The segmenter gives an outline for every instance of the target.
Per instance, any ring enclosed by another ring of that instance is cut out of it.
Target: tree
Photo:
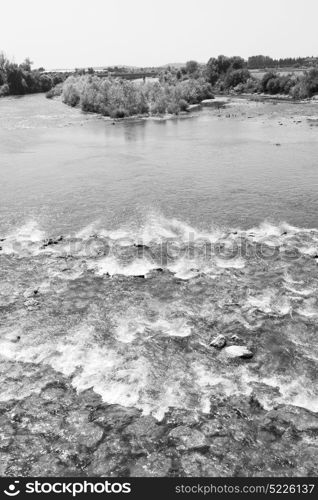
[[[216,61],[216,63],[217,69],[219,74],[226,73],[226,71],[230,68],[231,64],[231,59],[223,55],[219,55]]]
[[[193,74],[197,72],[199,68],[199,66],[198,62],[194,60],[191,60],[186,63],[186,72],[189,74]]]
[[[270,80],[276,78],[276,73],[271,71],[272,72],[265,73],[262,79],[260,84],[261,88],[262,91],[265,92],[267,91],[267,85]]]
[[[4,53],[2,52],[0,52],[0,69],[4,70],[5,68],[5,66],[8,61]]]
[[[230,69],[226,74],[224,80],[224,86],[226,89],[233,88],[242,83],[246,83],[249,78],[250,78],[250,74],[248,70],[246,69]]]
[[[239,70],[244,68],[245,66],[246,68],[246,64],[243,58],[238,56],[235,56],[231,58],[231,66],[233,70]]]
[[[30,59],[30,58],[27,57],[23,62],[23,63],[20,64],[20,67],[22,70],[30,72],[31,70],[31,66],[32,68],[33,63]]]
[[[217,67],[217,60],[214,58],[210,58],[207,64],[206,69],[206,77],[208,81],[211,85],[215,85],[219,77],[219,73]]]
[[[17,64],[12,63],[8,63],[6,66],[7,84],[8,82],[9,90],[10,94],[16,95],[20,95],[26,93],[27,86],[25,81],[21,70]]]

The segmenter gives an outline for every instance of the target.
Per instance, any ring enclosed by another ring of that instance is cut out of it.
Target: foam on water
[[[275,225],[265,222],[248,230],[218,228],[214,227],[209,231],[202,231],[176,219],[168,219],[158,214],[150,214],[145,221],[137,226],[133,224],[129,227],[125,226],[114,229],[107,229],[101,226],[101,221],[95,221],[85,227],[74,235],[64,235],[63,245],[41,248],[46,234],[39,226],[36,221],[29,221],[4,236],[2,244],[2,253],[17,253],[27,250],[34,255],[41,253],[53,253],[57,255],[69,252],[85,255],[88,251],[87,242],[90,242],[89,249],[101,242],[113,246],[124,247],[136,245],[152,246],[156,244],[168,244],[167,250],[173,255],[174,250],[180,251],[193,246],[195,250],[207,249],[206,245],[211,245],[214,252],[220,244],[226,255],[221,255],[216,262],[219,267],[232,267],[238,269],[244,267],[244,256],[235,254],[235,250],[245,238],[252,243],[262,243],[267,246],[292,247],[298,250],[301,254],[313,257],[317,254],[318,244],[318,229],[296,228],[285,223]]]
[[[291,312],[291,306],[290,299],[286,296],[278,293],[273,289],[266,289],[263,293],[256,296],[249,296],[247,301],[247,305],[257,309],[261,311],[266,314],[277,314],[283,316]]]
[[[287,224],[276,225],[265,223],[250,230],[212,228],[210,232],[201,231],[174,219],[170,220],[153,214],[136,228],[104,229],[98,221],[74,235],[63,235],[63,240],[48,246],[42,245],[47,234],[32,220],[7,234],[1,245],[6,258],[0,290],[1,305],[10,306],[19,319],[19,328],[10,323],[10,310],[0,326],[0,347],[2,355],[13,361],[51,367],[69,377],[79,391],[92,387],[106,402],[138,407],[161,418],[170,406],[208,411],[212,394],[250,394],[261,384],[263,388],[259,396],[267,407],[283,402],[317,410],[317,394],[314,384],[310,385],[316,353],[315,345],[308,346],[308,342],[315,342],[312,332],[317,325],[318,309],[315,295],[318,285],[314,249],[318,231],[291,227]],[[239,362],[228,361],[209,345],[210,336],[223,332],[230,342],[233,333],[255,350],[255,360]],[[253,246],[260,242],[270,246],[283,245],[302,250],[296,260],[288,260],[283,253],[265,260],[247,253],[231,255],[232,246],[240,247],[243,240]],[[34,276],[38,292],[38,306],[28,302],[29,292],[25,296],[25,282]],[[278,346],[271,352],[265,338],[273,328]],[[162,263],[162,243],[172,240],[178,245],[168,248],[166,261]],[[284,365],[291,349],[295,350],[296,374],[294,366]],[[262,363],[269,363],[273,373],[266,373]],[[218,244],[207,253],[205,242]],[[224,255],[219,254],[217,248],[222,248]]]
[[[311,411],[318,412],[318,398],[316,393],[312,389],[310,381],[304,377],[298,376],[296,380],[295,379],[280,377],[271,377],[265,378],[261,381],[269,386],[269,387],[278,388],[280,395],[276,399],[276,404],[283,403],[306,408]]]
[[[147,274],[148,272],[157,267],[156,264],[152,263],[146,259],[135,259],[132,263],[125,265],[121,263],[112,257],[107,257],[94,263],[88,267],[94,269],[97,275],[103,275],[108,274],[111,276],[118,274],[129,276],[138,276]]]
[[[4,240],[1,244],[2,249],[2,253],[7,254],[19,254],[24,251],[28,251],[32,252],[33,249],[38,247],[38,245],[45,237],[45,232],[40,229],[38,223],[32,220],[27,222],[22,226],[10,232],[4,236]]]

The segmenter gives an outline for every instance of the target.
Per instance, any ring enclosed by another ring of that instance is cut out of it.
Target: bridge
[[[148,78],[158,78],[160,73],[159,71],[150,71],[128,72],[101,70],[94,70],[93,72],[86,69],[76,70],[71,69],[71,70],[44,71],[45,74],[49,76],[53,76],[60,73],[68,76],[73,75],[80,75],[78,76],[86,75],[97,76],[101,78],[111,77],[112,78],[119,78],[129,80],[139,80],[141,79],[145,81]]]
[[[109,72],[97,71],[93,74],[100,77],[105,77],[120,78],[128,80],[134,80],[141,79],[146,80],[146,78],[158,78],[159,74],[160,73],[155,71],[149,72]]]

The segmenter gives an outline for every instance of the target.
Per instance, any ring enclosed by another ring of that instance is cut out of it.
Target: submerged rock
[[[96,408],[91,416],[92,421],[101,426],[108,432],[113,431],[119,432],[133,422],[137,418],[141,416],[141,411],[135,408],[125,407],[116,404],[110,405],[102,404],[104,405],[100,405]]]
[[[144,249],[148,250],[149,248],[149,246],[142,244],[136,244],[136,242],[133,246],[138,249]]]
[[[234,334],[231,336],[231,340],[236,343],[237,342],[241,341],[240,340],[240,337],[238,335]]]
[[[225,347],[223,351],[222,351],[224,355],[225,355],[229,358],[234,358],[232,359],[239,358],[247,359],[253,357],[253,353],[248,349],[244,346],[234,345],[233,346]]]
[[[39,305],[39,303],[36,299],[32,298],[29,298],[24,302],[24,306],[28,309],[32,310],[33,309]]]
[[[63,236],[60,236],[54,239],[52,238],[47,239],[43,244],[41,248],[43,248],[42,249],[52,245],[56,245],[63,240]]]
[[[106,404],[91,389],[77,393],[62,376],[49,369],[49,376],[56,380],[45,385],[41,391],[16,401],[0,402],[0,472],[2,476],[60,476],[161,477],[166,476],[189,477],[223,477],[236,475],[259,476],[318,476],[317,444],[318,414],[294,406],[282,405],[267,412],[255,398],[239,395],[228,397],[211,396],[210,412],[203,413],[196,409],[170,409],[162,421],[158,422],[154,417],[142,415],[139,409]]]
[[[132,453],[139,455],[144,453],[148,453],[156,449],[164,432],[164,428],[160,426],[154,417],[150,416],[142,416],[134,422],[126,427],[123,432],[123,436],[130,441],[130,444],[132,449]]]
[[[81,444],[89,448],[94,447],[101,441],[104,433],[103,429],[94,423],[89,421],[90,411],[83,412],[73,411],[68,415],[67,419],[67,423],[70,427],[71,431],[76,433],[76,437],[77,443]]]
[[[168,438],[170,442],[174,444],[178,450],[193,450],[206,449],[209,447],[209,443],[207,439],[203,433],[198,430],[189,427],[184,425],[182,425],[175,428],[168,434]]]
[[[268,413],[266,417],[267,422],[270,422],[273,426],[273,422],[280,423],[283,428],[294,427],[297,431],[302,432],[313,433],[318,434],[318,414],[310,411],[303,408],[298,407],[289,405],[280,405]]]
[[[172,464],[171,458],[162,453],[155,452],[148,455],[137,460],[132,466],[130,470],[131,477],[167,477]]]
[[[126,460],[129,455],[129,445],[119,436],[109,435],[107,438],[97,449],[94,453],[87,471],[89,475],[98,476],[117,476],[121,475],[121,469],[126,466]]]

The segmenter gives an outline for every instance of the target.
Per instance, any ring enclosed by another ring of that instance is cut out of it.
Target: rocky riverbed
[[[78,394],[64,376],[49,369],[45,375],[47,383],[39,393],[34,393],[20,400],[11,400],[0,405],[1,436],[0,469],[1,475],[14,476],[140,476],[144,477],[161,476],[316,476],[318,472],[318,415],[302,408],[281,404],[267,412],[254,396],[211,397],[211,410],[206,413],[173,408],[168,411],[163,420],[159,421],[135,408],[107,404],[91,389]],[[23,366],[27,373],[34,370],[33,366]],[[7,370],[12,369],[7,361]]]
[[[1,475],[41,475],[150,476],[317,475],[318,422],[316,384],[316,322],[317,256],[314,250],[317,240],[317,230],[267,226],[247,231],[236,231],[214,234],[214,245],[207,247],[207,236],[192,248],[192,259],[177,224],[174,252],[163,254],[163,246],[150,234],[143,244],[122,238],[122,234],[82,232],[75,237],[63,236],[43,238],[43,233],[32,226],[32,236],[25,228],[16,234],[2,238],[2,259],[0,304],[2,315],[0,330],[1,362]]]

